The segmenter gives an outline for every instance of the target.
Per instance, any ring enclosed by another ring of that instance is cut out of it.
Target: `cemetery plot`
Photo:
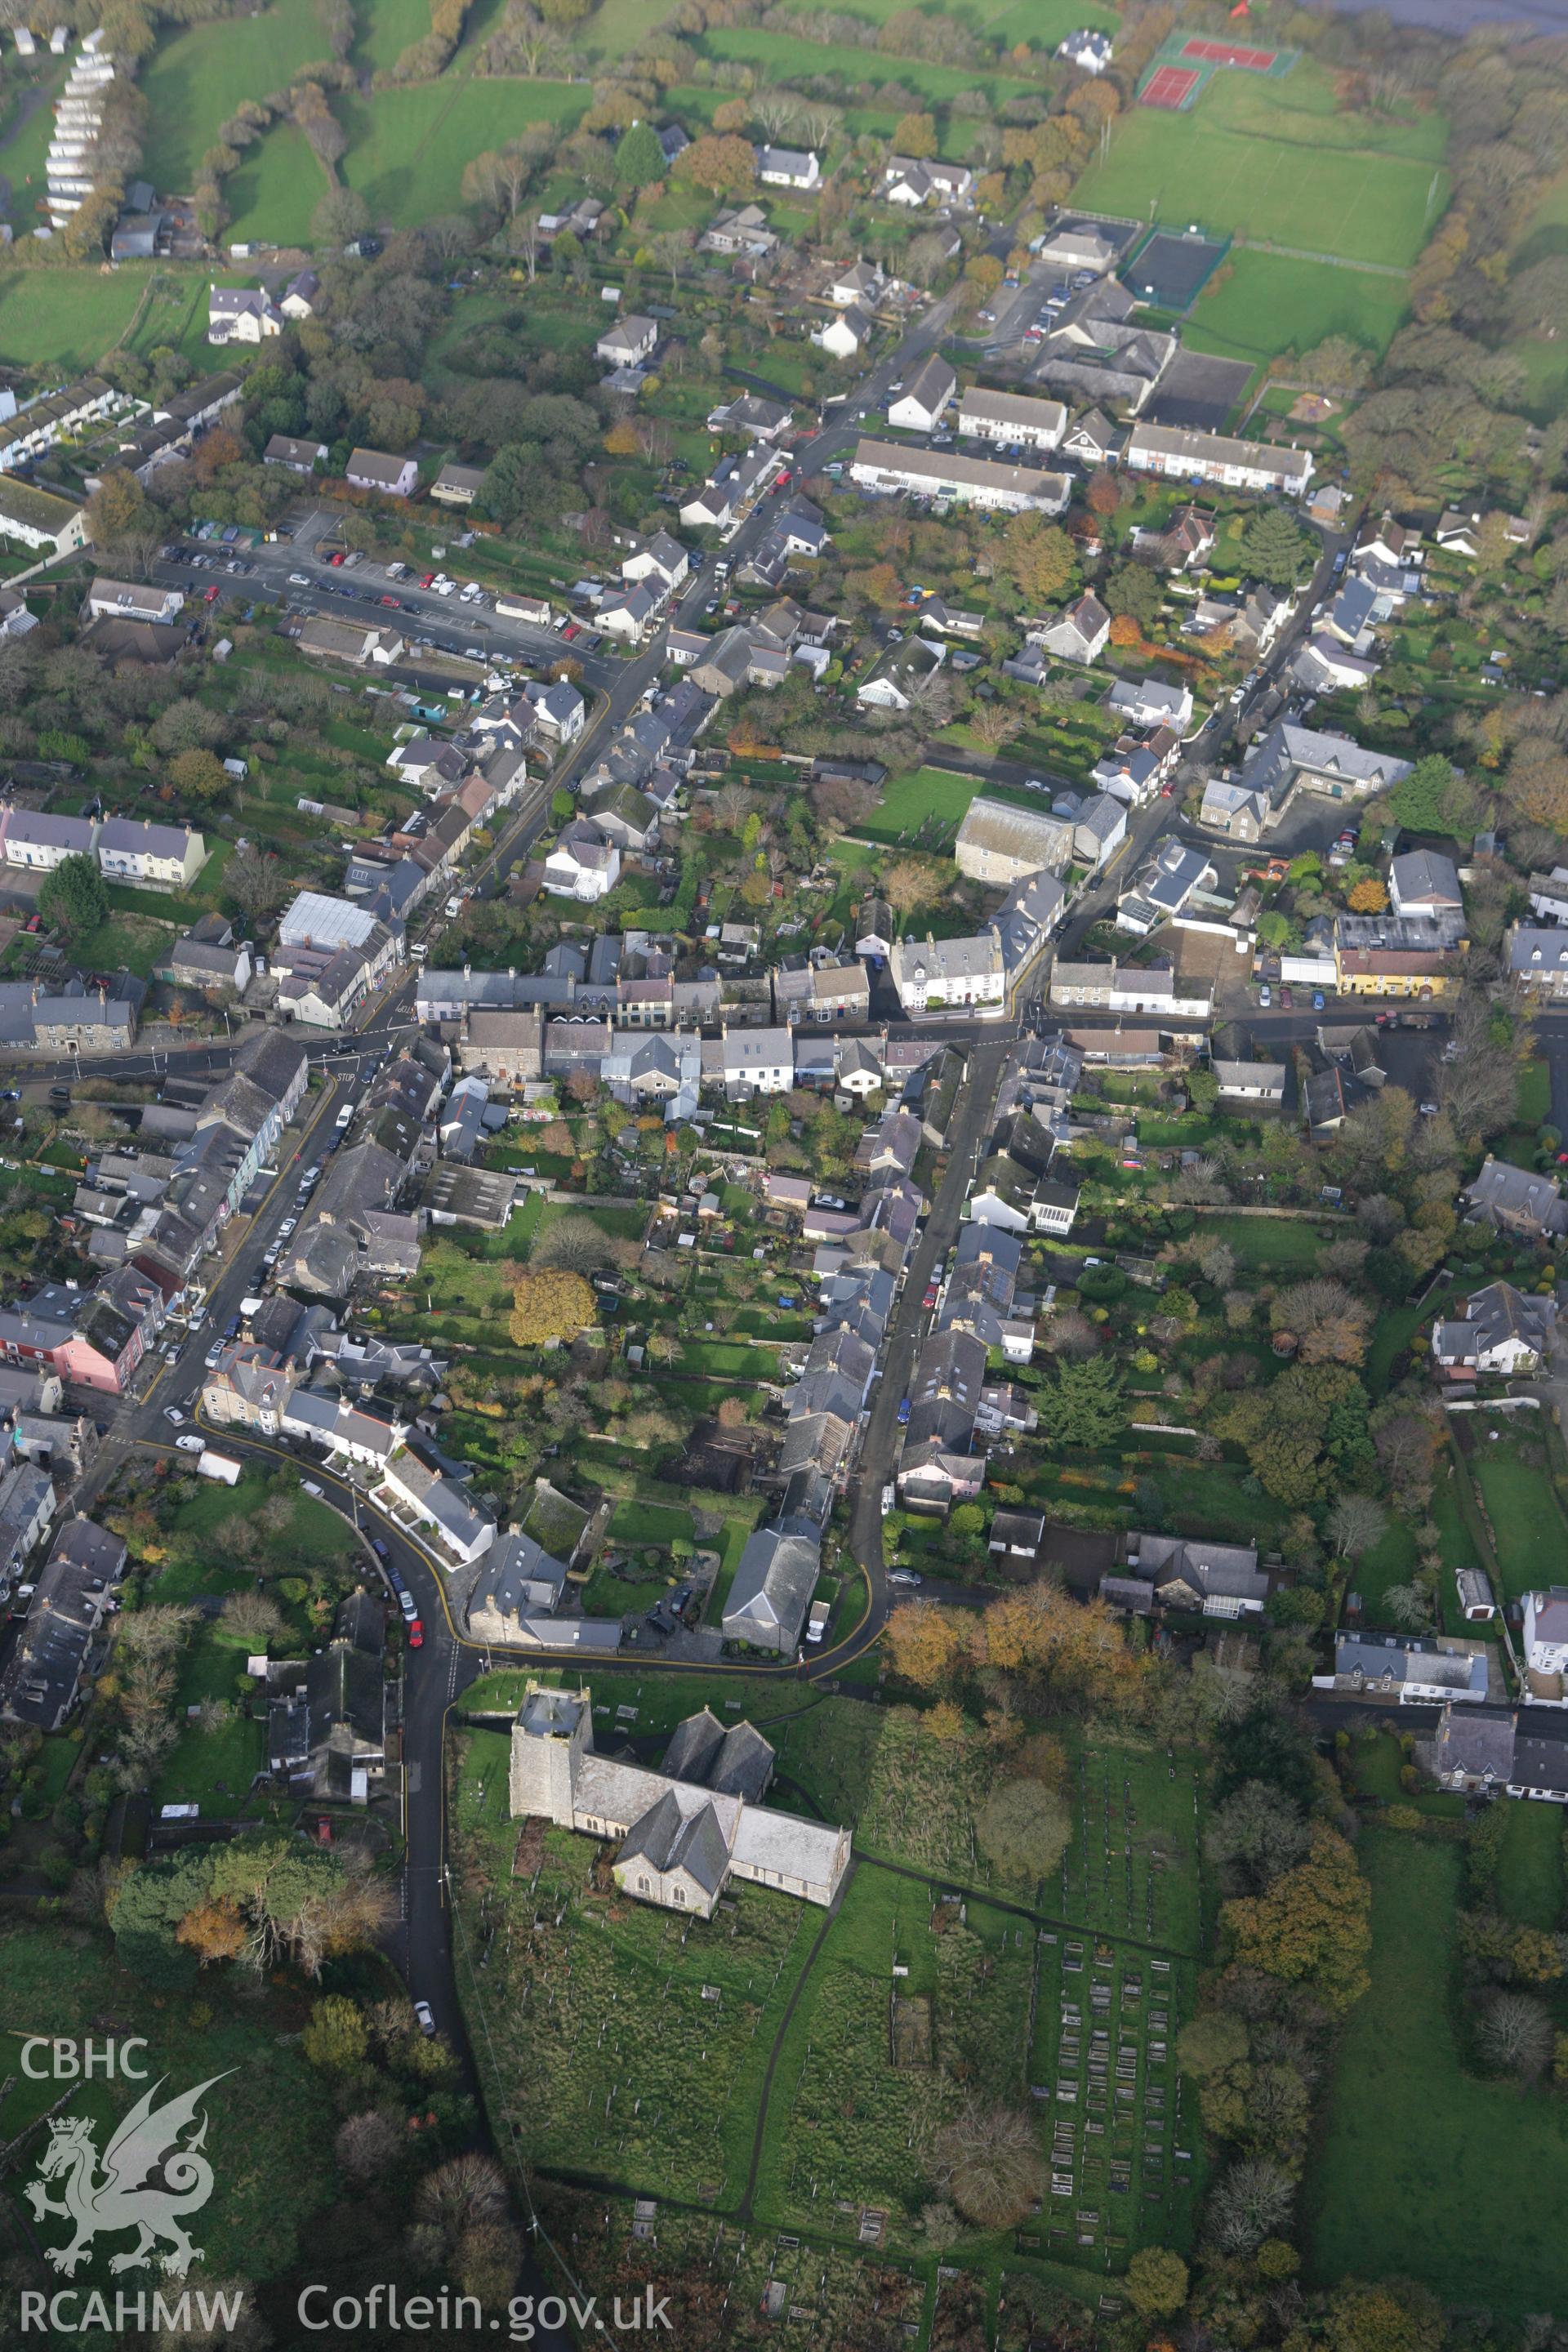
[[[1200,1916],[1197,1853],[1200,1826],[1198,1774],[1192,1759],[1175,1752],[1094,1746],[1073,1758],[1068,1790],[1074,1810],[1074,1835],[1052,1893],[1063,1916],[1095,1930],[1194,1957],[1199,1949]]]

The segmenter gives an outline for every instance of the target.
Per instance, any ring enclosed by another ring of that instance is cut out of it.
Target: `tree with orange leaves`
[[[931,1690],[954,1677],[969,1661],[969,1628],[957,1612],[945,1610],[932,1601],[919,1601],[900,1605],[890,1614],[886,1633],[894,1671],[919,1689]]]

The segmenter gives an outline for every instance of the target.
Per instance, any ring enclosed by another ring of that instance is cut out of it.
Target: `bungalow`
[[[301,653],[348,662],[355,667],[387,666],[401,660],[405,648],[405,639],[395,629],[319,615],[305,622],[298,638]]]
[[[174,622],[184,605],[183,592],[152,583],[135,584],[100,576],[89,585],[85,609],[91,619],[105,615],[168,624]]]
[[[287,283],[279,302],[279,308],[286,318],[297,322],[312,315],[316,298],[320,289],[320,278],[313,268],[308,268],[300,271]]]
[[[748,446],[759,442],[777,444],[790,429],[794,412],[787,403],[771,401],[748,393],[710,411],[706,421],[710,432],[728,432],[744,435]]]
[[[826,299],[836,309],[847,310],[858,304],[874,306],[889,282],[879,267],[858,257],[851,267],[839,269],[831,277],[826,290]]]
[[[1283,1102],[1287,1073],[1285,1064],[1254,1060],[1228,1060],[1216,1058],[1211,1061],[1212,1072],[1217,1082],[1221,1104],[1227,1106],[1241,1102],[1278,1107]]]
[[[763,262],[777,250],[781,240],[767,226],[766,215],[755,203],[721,211],[699,242],[699,250],[744,257],[752,262]],[[715,429],[710,417],[710,429]]]
[[[889,400],[887,414],[889,425],[910,431],[930,433],[936,429],[957,391],[957,379],[954,371],[937,352],[929,353],[905,383],[903,389]]]
[[[785,187],[798,191],[813,191],[819,185],[821,178],[819,156],[814,151],[797,151],[764,144],[754,151],[756,178],[764,185]]]
[[[1335,1635],[1334,1674],[1330,1677],[1314,1677],[1314,1685],[1374,1700],[1393,1699],[1399,1705],[1451,1702],[1483,1705],[1490,1695],[1486,1642],[1445,1636],[1404,1637],[1342,1631]]]
[[[351,487],[384,495],[406,498],[412,495],[417,484],[418,471],[416,460],[411,457],[395,456],[358,446],[351,452],[344,473]]]
[[[328,445],[279,433],[271,436],[263,451],[263,463],[308,476],[325,465],[328,454]]]

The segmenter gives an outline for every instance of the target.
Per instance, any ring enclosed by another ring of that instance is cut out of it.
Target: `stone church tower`
[[[510,1764],[510,1807],[512,1817],[539,1816],[563,1827],[574,1827],[575,1787],[580,1759],[594,1747],[590,1693],[585,1687],[574,1692],[552,1689],[530,1681],[512,1728]]]

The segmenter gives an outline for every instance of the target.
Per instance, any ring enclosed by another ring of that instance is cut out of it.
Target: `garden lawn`
[[[890,779],[877,811],[857,829],[859,837],[879,843],[896,844],[905,840],[921,845],[945,845],[963,821],[972,801],[983,790],[983,781],[932,766]]]
[[[1190,114],[1134,106],[1113,123],[1109,156],[1086,171],[1075,192],[1075,202],[1095,211],[1198,225],[1202,229],[1353,260],[1405,267],[1414,261],[1447,205],[1447,182],[1440,163],[1445,127],[1437,117],[1418,118],[1407,124],[1381,123],[1334,109],[1332,79],[1325,69],[1304,62],[1280,82],[1238,72],[1218,72]]]
[[[630,1496],[618,1505],[610,1524],[609,1538],[628,1546],[668,1548],[679,1541],[689,1546],[693,1541],[693,1523],[689,1510]]]
[[[162,41],[141,74],[140,87],[149,107],[149,128],[144,145],[144,170],[160,194],[190,190],[203,152],[216,143],[218,128],[245,98],[263,99],[282,89],[300,68],[321,58],[325,47],[312,0],[275,0],[275,4],[251,17],[231,17],[190,26]]]
[[[1497,1892],[1500,1906],[1510,1917],[1534,1927],[1552,1931],[1560,1925],[1563,1898],[1562,1813],[1552,1805],[1514,1801],[1506,1806],[1504,1842],[1498,1867]]]
[[[1408,312],[1409,294],[1405,279],[1334,265],[1247,249],[1235,249],[1229,258],[1229,268],[1210,280],[1184,326],[1183,343],[1197,351],[1263,362],[1288,351],[1305,353],[1331,335],[1343,336],[1380,357]]]
[[[1295,1275],[1310,1272],[1316,1265],[1321,1242],[1317,1223],[1306,1219],[1230,1217],[1221,1215],[1198,1219],[1195,1229],[1205,1236],[1223,1239],[1235,1254],[1239,1269],[1246,1271],[1279,1270]]]
[[[15,364],[32,370],[61,368],[75,371],[89,368],[116,346],[129,326],[146,286],[148,268],[124,266],[109,277],[89,269],[37,268],[0,273],[0,345]]]
[[[1358,1852],[1373,1889],[1372,1990],[1347,2021],[1310,2177],[1310,2282],[1327,2286],[1345,2278],[1419,2277],[1444,2303],[1488,2305],[1512,2317],[1568,2304],[1568,2242],[1561,2225],[1568,2188],[1568,2109],[1543,2089],[1522,2095],[1512,2084],[1477,2079],[1466,2071],[1456,2032],[1456,1929],[1461,1864],[1458,1849],[1402,1832],[1364,1832]]]
[[[337,110],[352,142],[342,169],[345,183],[365,197],[378,224],[406,227],[460,208],[463,168],[476,152],[501,147],[534,121],[551,121],[568,131],[587,108],[587,85],[541,80],[477,79],[447,75],[434,81],[384,89],[366,99],[340,100]]]
[[[1466,1458],[1489,1518],[1505,1591],[1499,1600],[1520,1600],[1527,1591],[1560,1582],[1568,1534],[1547,1470],[1522,1462],[1512,1436],[1505,1433],[1494,1444],[1487,1433],[1489,1416],[1476,1415],[1477,1444]]]

